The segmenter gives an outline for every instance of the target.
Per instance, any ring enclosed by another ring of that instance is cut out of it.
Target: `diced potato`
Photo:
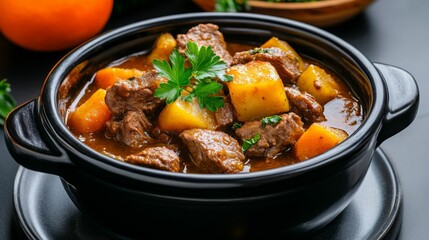
[[[323,69],[315,65],[311,64],[299,77],[296,84],[301,91],[307,92],[315,97],[316,101],[322,105],[337,97],[340,90],[340,86],[339,85],[334,78]]]
[[[292,52],[295,58],[299,63],[299,69],[300,71],[304,71],[306,67],[306,65],[305,63],[298,53],[285,41],[281,40],[276,37],[272,37],[266,42],[262,45],[261,44],[261,48],[265,48],[276,47],[281,49],[286,52],[290,51],[291,52]]]
[[[313,123],[304,133],[297,141],[294,146],[294,152],[299,160],[305,160],[313,157],[323,153],[332,148],[341,142],[348,137],[348,134],[344,131],[340,129],[327,126],[323,125],[320,123]]]
[[[103,69],[102,69],[97,72],[94,80],[96,85],[100,88],[106,89],[112,85],[117,81],[123,79],[121,80],[125,80],[134,77],[140,76],[144,73],[142,71],[135,69],[129,69],[113,67],[108,67]]]
[[[169,33],[162,33],[158,38],[156,42],[154,47],[151,52],[148,56],[147,60],[150,65],[154,59],[164,60],[168,60],[169,56],[177,45],[177,43],[174,37]]]
[[[95,132],[104,128],[105,124],[111,117],[111,113],[108,107],[105,102],[106,90],[102,89],[98,89],[95,93],[94,92],[88,100],[87,100],[74,111],[69,118],[68,125],[79,133],[86,133]]]
[[[191,102],[187,102],[178,98],[176,101],[166,105],[167,106],[163,109],[158,118],[158,126],[160,130],[167,131],[172,131],[178,133],[182,132],[184,130],[195,128],[209,129],[213,130],[217,128],[214,113],[205,108],[201,108],[198,101],[194,98]]]
[[[283,83],[273,66],[269,62],[258,61],[254,60],[243,65],[237,65],[233,66],[227,70],[227,74],[233,75],[233,80],[227,83],[232,103],[237,113],[237,117],[239,121],[247,121],[260,119],[263,117],[269,116],[280,113],[286,112],[290,110],[289,102],[286,96]]]

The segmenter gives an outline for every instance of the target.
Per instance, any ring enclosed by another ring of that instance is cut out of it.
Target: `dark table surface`
[[[429,172],[429,150],[428,146],[429,138],[428,130],[424,125],[429,124],[428,85],[429,48],[427,43],[429,38],[429,0],[377,0],[364,12],[346,23],[325,29],[330,32],[349,42],[368,57],[371,61],[389,64],[405,69],[414,76],[419,85],[420,93],[420,107],[415,121],[406,129],[384,142],[380,147],[385,152],[397,171],[399,180],[403,190],[403,220],[399,239],[407,240],[412,239],[428,239],[429,233]],[[0,79],[7,78],[12,88],[12,94],[18,104],[25,102],[39,96],[44,79],[54,65],[67,51],[44,53],[27,51],[12,44],[0,34]],[[3,128],[0,132],[0,239],[16,239],[19,235],[16,227],[13,223],[13,185],[18,164],[13,160],[5,146]],[[106,26],[105,30],[115,28],[136,21],[170,14],[201,11],[197,6],[190,1],[184,0],[164,0],[162,4],[158,4],[154,1],[148,1],[144,4],[134,6],[123,11],[114,13]]]

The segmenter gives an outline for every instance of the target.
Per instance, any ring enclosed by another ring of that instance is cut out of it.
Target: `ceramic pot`
[[[103,34],[73,50],[55,65],[46,79],[40,96],[16,108],[5,120],[5,134],[7,146],[16,161],[26,168],[56,175],[60,177],[68,194],[80,210],[105,230],[135,238],[167,236],[205,239],[216,238],[240,238],[260,236],[306,236],[317,231],[333,220],[350,202],[364,179],[376,148],[385,140],[406,128],[415,118],[419,100],[418,86],[412,76],[403,69],[385,64],[371,62],[353,46],[322,29],[302,23],[277,17],[246,13],[191,13],[158,18],[135,23]],[[361,126],[343,142],[325,153],[308,160],[293,165],[257,172],[238,174],[195,174],[175,173],[142,167],[122,162],[96,152],[78,140],[68,129],[64,122],[64,104],[73,86],[80,84],[79,79],[91,76],[100,68],[115,60],[133,53],[150,50],[157,36],[162,32],[183,33],[199,23],[213,23],[219,25],[227,41],[261,44],[273,35],[288,41],[300,54],[329,68],[346,81],[359,97],[365,112],[365,119]]]

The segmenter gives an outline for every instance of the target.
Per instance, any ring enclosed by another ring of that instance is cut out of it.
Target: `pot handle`
[[[62,176],[68,174],[74,165],[70,160],[67,154],[50,138],[46,132],[41,131],[43,128],[37,117],[37,104],[37,98],[21,105],[10,112],[6,118],[4,123],[5,137],[5,141],[10,153],[19,164],[29,169],[42,172],[50,173]]]
[[[397,67],[380,63],[374,63],[375,66],[385,80],[388,93],[388,106],[387,113],[383,121],[383,125],[377,140],[377,146],[387,139],[403,130],[413,122],[417,113],[419,102],[419,91],[417,83],[411,74],[404,70]]]

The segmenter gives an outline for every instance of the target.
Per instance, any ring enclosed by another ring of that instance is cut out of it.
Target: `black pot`
[[[53,69],[47,77],[40,96],[16,108],[7,118],[5,124],[6,141],[9,150],[17,162],[27,168],[60,176],[69,195],[82,212],[95,220],[98,225],[124,236],[137,237],[171,236],[194,237],[198,238],[272,236],[286,235],[305,236],[319,230],[335,218],[350,202],[363,181],[375,150],[383,141],[404,129],[415,119],[419,100],[418,86],[410,74],[397,67],[371,62],[351,45],[323,30],[305,24],[276,17],[242,13],[195,13],[164,17],[135,23],[103,34],[70,52]],[[359,96],[365,111],[365,121],[349,138],[328,152],[303,162],[275,169],[258,172],[238,174],[194,174],[174,173],[137,166],[115,160],[92,150],[74,137],[64,124],[64,99],[77,80],[93,74],[99,69],[112,61],[136,52],[149,50],[160,32],[182,33],[199,23],[209,22],[219,25],[227,40],[234,40],[261,44],[273,35],[289,42],[299,53],[316,61],[342,77]]]

